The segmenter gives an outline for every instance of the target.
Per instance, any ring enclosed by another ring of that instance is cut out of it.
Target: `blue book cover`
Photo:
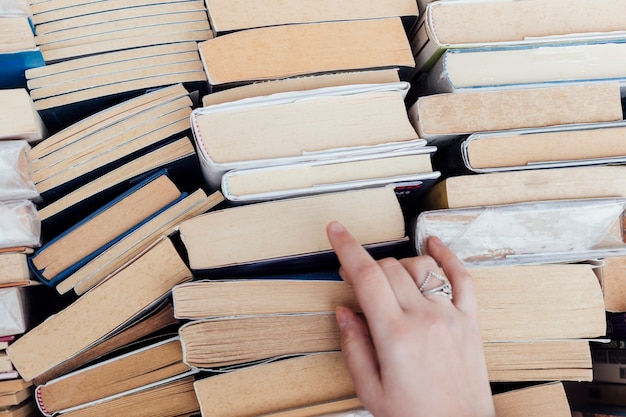
[[[39,48],[22,51],[7,53],[0,53],[0,88],[6,89],[9,88],[27,88],[26,84],[25,71],[29,69],[44,66],[45,62],[42,54]]]
[[[46,285],[51,286],[55,286],[61,281],[66,278],[107,249],[119,241],[125,236],[140,227],[148,221],[187,196],[187,192],[181,192],[180,196],[176,199],[134,226],[89,254],[53,277],[49,278],[44,276],[44,269],[40,269],[35,265],[33,260],[40,253],[53,245],[67,235],[118,203],[138,190],[151,182],[164,175],[169,176],[167,168],[163,168],[146,178],[84,218],[51,240],[47,242],[32,255],[28,259],[28,264],[30,269],[39,280]]]

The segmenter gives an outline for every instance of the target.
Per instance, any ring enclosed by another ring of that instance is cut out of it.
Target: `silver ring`
[[[419,290],[424,296],[433,295],[437,295],[444,296],[452,300],[452,288],[450,283],[448,279],[443,275],[439,273],[433,271],[429,271],[423,283],[420,285]],[[441,281],[443,283],[440,285],[426,290],[426,287],[430,281],[433,277]]]

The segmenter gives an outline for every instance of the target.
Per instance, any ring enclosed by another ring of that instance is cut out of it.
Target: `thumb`
[[[352,378],[357,395],[366,406],[364,399],[371,398],[379,398],[378,395],[381,389],[381,380],[378,359],[367,327],[364,321],[350,309],[346,307],[341,306],[336,308],[336,318],[341,334],[341,347],[347,368]]]

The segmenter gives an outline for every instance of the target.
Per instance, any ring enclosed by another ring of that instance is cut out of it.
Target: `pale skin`
[[[337,322],[341,330],[341,345],[347,367],[353,379],[357,395],[365,408],[377,417],[493,417],[495,414],[477,319],[477,306],[473,280],[459,259],[437,238],[430,238],[427,243],[430,255],[401,259],[388,258],[376,261],[339,222],[330,222],[327,227],[328,238],[341,263],[340,276],[352,285],[366,321],[345,306],[336,309]],[[444,273],[449,279],[453,293],[453,300],[439,294],[424,296],[419,289],[429,271]]]

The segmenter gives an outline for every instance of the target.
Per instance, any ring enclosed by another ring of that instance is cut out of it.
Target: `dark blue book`
[[[167,175],[167,170],[163,169],[146,178],[125,192],[82,219],[53,239],[44,243],[28,260],[29,266],[34,275],[45,284],[53,286],[64,279],[147,221],[186,196]]]

